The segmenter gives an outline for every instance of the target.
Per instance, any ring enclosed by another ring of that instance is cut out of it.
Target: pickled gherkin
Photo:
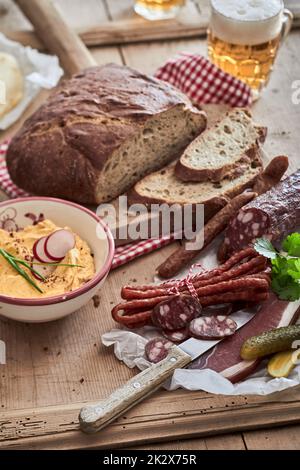
[[[280,352],[274,355],[270,360],[267,367],[269,375],[276,378],[288,377],[292,371],[296,366],[299,362],[300,356],[300,349],[294,349],[288,351]]]
[[[295,341],[300,340],[300,325],[295,325],[291,326],[283,327],[265,332],[260,335],[249,338],[245,341],[241,349],[240,355],[245,360],[252,360],[275,353],[288,350],[292,348]]]

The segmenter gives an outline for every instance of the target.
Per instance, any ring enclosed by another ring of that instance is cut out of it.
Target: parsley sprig
[[[33,268],[33,266],[24,260],[16,257],[4,249],[0,247],[0,255],[34,288],[41,293],[43,293],[43,291],[33,280],[28,274],[21,266],[25,267],[30,271],[38,276],[42,281],[46,281],[46,279],[43,275]],[[56,263],[42,263],[34,262],[34,265],[38,265],[45,266],[49,265],[52,266],[58,266],[79,267],[84,267],[76,264]]]
[[[285,238],[282,243],[282,250],[278,251],[267,238],[261,238],[256,241],[254,245],[255,250],[260,254],[271,260],[272,270],[272,289],[282,300],[295,301],[300,299],[300,233],[295,232]]]

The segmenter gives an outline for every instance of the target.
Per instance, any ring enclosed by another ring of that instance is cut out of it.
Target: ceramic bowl
[[[38,221],[41,217],[49,219],[59,226],[63,227],[68,226],[84,240],[88,243],[94,256],[96,273],[92,279],[76,290],[61,295],[44,298],[28,298],[24,299],[11,297],[0,294],[0,314],[11,319],[26,322],[45,322],[60,319],[79,309],[93,297],[104,283],[110,269],[114,254],[114,242],[113,237],[109,229],[101,219],[93,212],[75,203],[59,199],[44,197],[29,197],[11,200],[0,203],[0,228],[11,231],[19,230]]]

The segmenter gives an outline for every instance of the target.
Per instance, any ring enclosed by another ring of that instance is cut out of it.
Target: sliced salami
[[[224,250],[228,256],[246,247],[258,238],[263,236],[269,238],[273,243],[282,239],[287,235],[295,230],[300,223],[300,169],[282,181],[274,187],[251,202],[244,206],[230,222],[225,234]]]
[[[188,326],[191,320],[197,317],[201,314],[202,308],[200,302],[195,298],[189,295],[184,294],[172,296],[168,299],[161,302],[154,307],[152,313],[152,318],[153,324],[165,330],[172,331],[176,331]]]
[[[188,327],[173,331],[164,330],[163,333],[164,337],[174,343],[180,343],[184,341],[190,337],[191,336]]]
[[[198,339],[209,340],[218,340],[233,335],[237,329],[237,325],[235,321],[223,315],[217,316],[209,316],[197,318],[193,320],[190,324],[189,329],[192,336]]]
[[[145,354],[147,359],[151,362],[156,364],[167,357],[169,349],[173,346],[173,343],[167,339],[166,339],[158,337],[153,339],[149,340],[145,347]]]

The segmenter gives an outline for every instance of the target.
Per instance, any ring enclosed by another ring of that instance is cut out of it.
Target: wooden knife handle
[[[82,41],[78,36],[67,24],[55,6],[52,0],[15,0],[15,2],[33,25],[37,34],[50,52],[55,54],[59,57],[61,65],[66,73],[69,75],[76,73],[88,67],[96,65],[96,62]]]
[[[183,368],[192,361],[191,357],[180,349],[174,346],[169,351],[168,357],[158,363],[153,365],[131,379],[123,386],[114,392],[105,400],[98,404],[82,408],[80,412],[79,419],[80,425],[82,430],[87,433],[94,433],[98,431],[158,389],[166,379],[170,377],[173,372],[176,368]]]

